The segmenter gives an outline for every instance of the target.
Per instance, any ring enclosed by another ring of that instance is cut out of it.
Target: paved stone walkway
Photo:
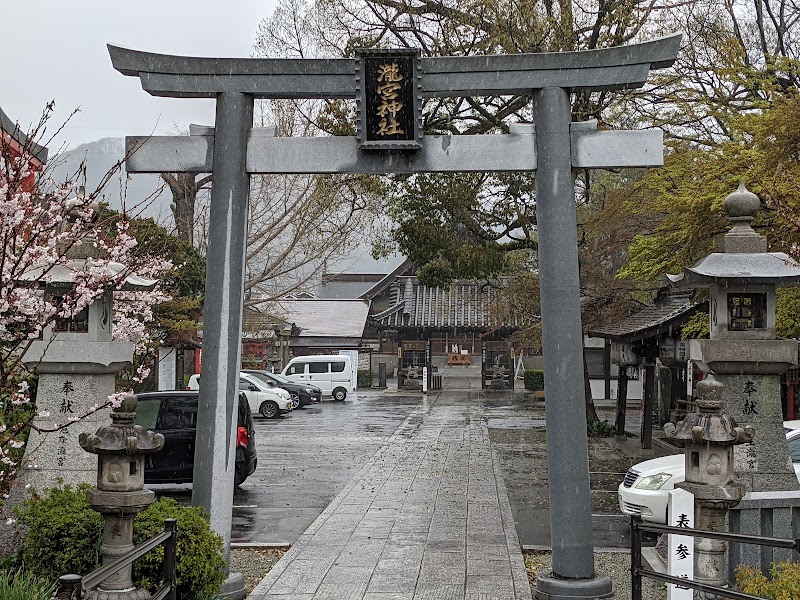
[[[321,514],[248,597],[253,600],[530,600],[531,594],[498,458],[494,456],[479,403],[467,401],[468,392],[446,391],[410,414],[386,444]]]

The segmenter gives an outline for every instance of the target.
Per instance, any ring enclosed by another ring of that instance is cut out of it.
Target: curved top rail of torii
[[[615,90],[636,88],[644,85],[650,69],[668,67],[676,60],[682,35],[677,33],[642,43],[601,49],[569,52],[525,54],[434,57],[421,59],[421,93],[424,97],[520,95],[535,89],[554,87],[575,90]],[[283,99],[294,98],[355,98],[357,93],[353,80],[358,64],[357,59],[211,58],[165,55],[127,49],[108,44],[108,48],[114,68],[124,75],[139,77],[144,90],[154,96],[212,98],[227,92],[245,93],[257,98]]]

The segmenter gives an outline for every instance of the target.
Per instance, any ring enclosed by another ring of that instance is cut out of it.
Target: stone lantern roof
[[[52,264],[31,268],[22,273],[18,279],[19,285],[67,289],[72,288],[75,283],[75,273],[85,271],[89,261],[100,258],[103,253],[97,245],[95,235],[87,234],[81,239],[69,241],[70,246],[64,249],[65,264]],[[125,276],[123,283],[117,289],[121,291],[145,291],[152,290],[158,281],[144,278],[130,271]],[[115,279],[130,269],[124,264],[117,262],[108,262],[105,267],[103,275]],[[71,211],[84,199],[82,190],[77,197],[69,200],[73,207]],[[90,203],[85,207],[94,212],[94,218],[97,217],[98,207],[97,203]]]
[[[712,253],[690,268],[684,268],[684,273],[667,276],[675,287],[684,288],[700,288],[726,282],[740,284],[770,284],[778,286],[787,285],[796,285],[800,283],[800,264],[785,253],[773,252],[774,253],[742,254]]]
[[[156,452],[162,449],[164,445],[164,436],[147,430],[143,427],[134,423],[138,401],[136,395],[127,395],[122,401],[119,407],[113,409],[111,415],[112,425],[102,425],[94,435],[85,432],[80,435],[79,442],[81,446],[85,451],[96,454],[105,455],[119,454],[134,455],[146,454]]]
[[[669,436],[673,438],[681,445],[691,442],[695,444],[710,443],[736,445],[752,441],[753,435],[753,429],[738,427],[735,420],[732,416],[722,413],[723,397],[723,384],[709,374],[705,379],[698,382],[697,389],[698,399],[694,402],[701,412],[691,412],[675,426],[665,429]]]
[[[75,282],[75,273],[85,269],[87,259],[69,259],[65,265],[48,265],[27,270],[20,277],[18,281],[23,285],[27,284],[55,288],[71,288]],[[141,291],[153,289],[157,281],[144,278],[132,273],[125,275],[124,283],[118,289],[122,291]],[[105,268],[105,272],[109,277],[114,278],[125,272],[128,268],[123,263],[109,262]]]
[[[739,188],[725,199],[725,210],[734,226],[725,236],[719,252],[713,253],[702,259],[692,267],[684,268],[683,273],[667,276],[674,287],[679,289],[708,287],[718,284],[774,285],[779,286],[800,284],[800,264],[783,252],[766,252],[766,239],[752,230],[751,223],[760,205],[758,197],[746,189],[742,182]]]

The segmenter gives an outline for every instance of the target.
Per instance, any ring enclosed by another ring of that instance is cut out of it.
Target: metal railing
[[[176,600],[177,583],[176,578],[177,525],[175,519],[164,519],[164,531],[147,540],[116,560],[102,567],[83,577],[72,574],[64,575],[59,578],[53,597],[54,600],[82,600],[86,592],[93,590],[107,578],[136,560],[163,543],[164,547],[164,556],[161,586],[152,595],[150,600]]]
[[[643,600],[642,593],[642,578],[647,577],[686,588],[704,592],[711,592],[721,597],[737,600],[766,600],[762,597],[755,596],[727,588],[705,584],[696,581],[657,572],[642,567],[642,531],[700,537],[725,541],[781,548],[792,549],[796,552],[800,552],[800,539],[789,539],[724,532],[709,531],[648,523],[643,523],[640,517],[633,516],[631,520],[631,554],[632,600]]]

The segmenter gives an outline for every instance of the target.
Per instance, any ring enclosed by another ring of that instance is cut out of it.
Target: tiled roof
[[[383,327],[425,327],[429,328],[460,327],[487,328],[493,325],[493,306],[498,298],[498,290],[492,287],[481,285],[473,281],[458,281],[447,287],[429,287],[421,284],[415,276],[400,276],[393,281],[389,289],[391,301],[391,307],[372,316],[373,320]]]
[[[680,292],[667,294],[657,299],[650,305],[637,312],[630,315],[613,324],[589,332],[590,336],[598,337],[627,342],[643,339],[673,329],[677,329],[688,321],[691,316],[703,308],[706,303],[692,302],[692,292]]]
[[[277,314],[300,329],[299,338],[314,337],[333,337],[362,338],[369,309],[369,303],[361,300],[298,299],[281,299],[276,302],[273,312]]]
[[[380,294],[394,283],[399,276],[413,268],[414,264],[410,259],[405,259],[403,262],[377,282],[373,284],[358,297],[365,300],[371,300]]]

